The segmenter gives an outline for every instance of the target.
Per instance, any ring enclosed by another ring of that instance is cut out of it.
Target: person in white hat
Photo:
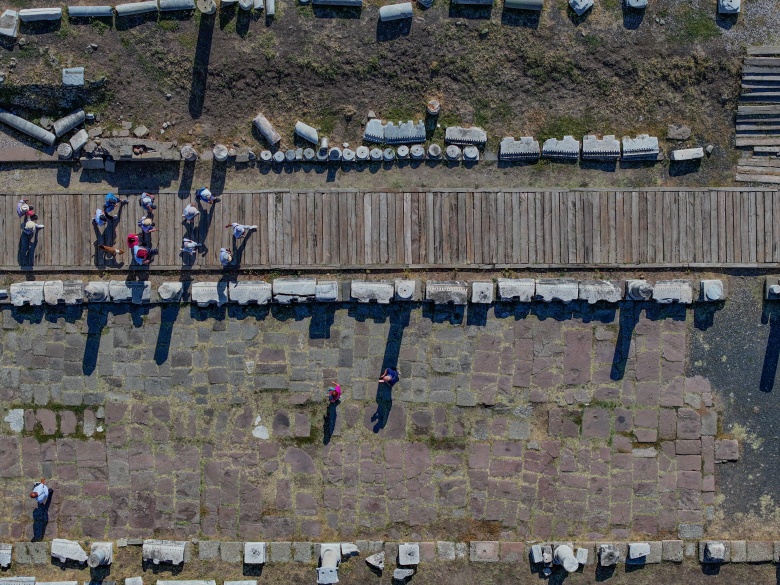
[[[29,220],[22,224],[22,231],[31,238],[37,233],[37,230],[43,229],[44,225],[40,224],[36,224],[36,221]]]
[[[231,250],[226,248],[221,248],[219,255],[219,259],[222,265],[226,266],[232,262],[233,258]]]
[[[197,200],[206,203],[212,204],[220,202],[222,200],[219,198],[214,196],[208,188],[202,187],[196,191],[196,196]]]
[[[29,204],[29,200],[25,199],[20,199],[17,204],[17,213],[18,217],[30,216],[34,214],[34,210]]]
[[[232,228],[234,238],[238,240],[246,236],[249,231],[257,230],[257,225],[250,226],[237,223],[234,222],[225,226],[227,228]]]
[[[186,206],[182,215],[186,222],[192,223],[195,218],[199,213],[198,209],[190,203]]]
[[[145,216],[136,224],[140,227],[144,234],[148,234],[152,232],[156,231],[155,224],[150,217]]]
[[[92,221],[93,224],[98,227],[103,227],[107,225],[108,219],[106,215],[102,209],[98,208],[95,212],[95,216]]]
[[[197,249],[203,245],[185,237],[183,240],[182,246],[180,252],[189,254],[193,256],[197,253]]]

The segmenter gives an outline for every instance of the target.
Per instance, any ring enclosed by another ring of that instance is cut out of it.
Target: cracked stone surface
[[[0,426],[0,537],[30,537],[32,503],[18,496],[44,473],[54,491],[47,536],[125,537],[204,538],[228,543],[243,540],[314,540],[333,532],[343,539],[420,533],[422,540],[450,540],[454,530],[473,530],[474,519],[500,531],[501,540],[560,539],[586,534],[593,540],[676,534],[680,527],[696,532],[715,505],[714,449],[715,397],[706,377],[686,377],[687,346],[694,314],[676,306],[650,313],[588,307],[567,316],[561,307],[490,307],[483,323],[471,324],[463,308],[421,308],[417,305],[361,306],[335,304],[326,306],[196,308],[168,306],[55,309],[2,310],[0,396],[4,404],[24,407],[21,436],[5,421]],[[334,424],[327,424],[325,394],[333,379],[343,386]],[[375,382],[384,367],[398,363],[401,378],[392,390]],[[283,560],[307,553],[271,544],[270,558]],[[488,543],[496,534],[473,533]],[[241,551],[223,548],[231,560]]]

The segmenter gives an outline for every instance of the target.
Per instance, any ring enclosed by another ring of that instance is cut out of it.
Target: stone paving
[[[32,480],[44,474],[54,491],[47,537],[200,537],[240,539],[412,538],[434,540],[671,537],[698,538],[716,507],[715,462],[737,457],[737,442],[720,435],[717,402],[705,377],[686,377],[687,347],[693,315],[682,308],[596,309],[574,303],[570,306],[518,305],[440,309],[415,304],[386,307],[346,305],[215,309],[105,306],[59,310],[3,309],[0,363],[0,429],[0,538],[30,538],[32,501],[27,496]],[[334,378],[344,386],[334,423],[328,419],[325,390]],[[391,393],[375,381],[384,366],[399,363],[401,380]]]

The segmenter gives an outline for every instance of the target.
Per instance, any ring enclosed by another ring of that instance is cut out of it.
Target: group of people
[[[20,199],[17,204],[17,214],[21,221],[21,229],[23,233],[31,239],[36,235],[39,230],[44,228],[43,224],[38,223],[39,218],[33,206],[29,204],[29,199]]]
[[[157,230],[154,220],[154,212],[157,208],[154,195],[144,192],[139,196],[139,204],[144,213],[137,223],[137,233],[127,234],[127,247],[132,251],[135,262],[140,265],[149,265],[155,255],[159,253],[157,248],[152,247],[151,234]],[[112,193],[107,193],[103,207],[96,210],[93,224],[100,229],[118,218],[111,213],[128,203],[129,199],[121,199]],[[257,229],[257,225],[246,225],[234,222],[224,227],[231,230],[236,241],[246,237],[248,233]],[[204,187],[197,190],[195,194],[196,202],[201,206],[205,204],[212,205],[219,203],[221,199],[213,195],[209,189]],[[203,245],[203,243],[184,236],[180,250],[182,255],[195,256]],[[191,227],[201,210],[191,203],[185,206],[182,216],[185,224]],[[231,248],[222,247],[217,255],[222,266],[228,267],[233,261],[233,252]],[[113,255],[123,254],[123,250],[101,244],[100,248]],[[40,224],[37,229],[44,228]]]

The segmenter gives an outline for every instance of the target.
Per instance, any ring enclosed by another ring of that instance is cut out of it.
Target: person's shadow
[[[335,430],[337,415],[337,407],[341,400],[334,402],[329,402],[327,410],[324,419],[324,425],[323,442],[325,445],[329,444]]]
[[[377,411],[371,416],[371,421],[375,423],[373,430],[374,433],[379,433],[387,424],[392,407],[392,386],[382,381],[378,386],[376,395]]]
[[[780,358],[780,310],[774,302],[765,303],[761,320],[762,324],[769,324],[769,332],[761,374],[759,385],[760,391],[767,393],[773,391],[776,379],[778,362]]]
[[[36,229],[33,235],[27,234],[22,230],[18,248],[18,262],[21,267],[29,268],[34,266],[35,251],[38,244],[38,235],[40,230]]]
[[[44,504],[39,504],[33,512],[33,537],[31,542],[41,542],[44,538],[49,519],[48,511],[53,499],[54,492],[53,488],[49,488],[49,496]]]

